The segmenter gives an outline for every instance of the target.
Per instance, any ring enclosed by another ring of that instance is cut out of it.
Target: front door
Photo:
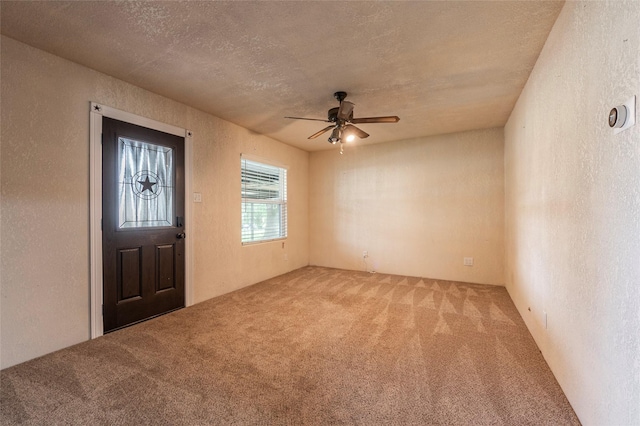
[[[103,116],[103,143],[102,147],[103,163],[103,202],[103,315],[104,333],[180,308],[185,306],[184,179],[184,138],[112,119]]]

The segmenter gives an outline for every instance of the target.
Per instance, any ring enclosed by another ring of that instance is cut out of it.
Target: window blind
[[[242,229],[241,234],[242,244],[286,238],[287,234],[287,169],[251,160],[241,156],[241,165]]]

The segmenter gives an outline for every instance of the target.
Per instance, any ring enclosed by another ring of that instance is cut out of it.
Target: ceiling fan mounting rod
[[[347,96],[347,93],[343,91],[338,91],[334,93],[334,97],[341,103]]]

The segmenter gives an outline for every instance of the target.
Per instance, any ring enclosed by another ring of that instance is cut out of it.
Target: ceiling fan
[[[333,144],[340,142],[342,144],[343,138],[351,142],[356,136],[360,138],[365,138],[370,135],[353,124],[376,123],[396,123],[400,120],[398,116],[367,117],[363,118],[353,118],[354,103],[344,100],[347,96],[347,92],[339,91],[334,93],[334,96],[340,103],[339,107],[335,107],[328,110],[328,116],[326,120],[322,119],[298,117],[284,117],[291,119],[309,120],[327,122],[332,124],[308,137],[308,139],[314,139],[331,130],[332,131],[328,141]]]

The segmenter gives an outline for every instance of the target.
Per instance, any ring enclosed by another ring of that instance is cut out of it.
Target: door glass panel
[[[174,192],[175,188],[174,167],[174,152],[173,148],[125,138],[119,136],[118,145],[118,196],[119,228],[160,227],[172,226],[174,214]]]

